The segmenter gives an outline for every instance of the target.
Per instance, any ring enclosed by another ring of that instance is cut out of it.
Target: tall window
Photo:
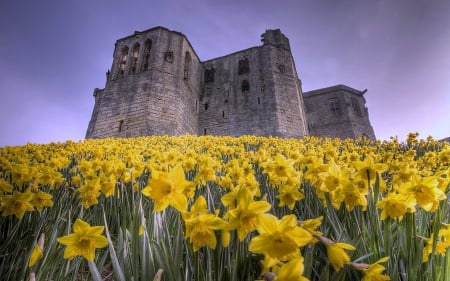
[[[184,72],[184,79],[187,80],[189,78],[191,61],[191,57],[189,52],[186,52],[185,55]]]
[[[212,68],[210,69],[205,69],[204,76],[205,83],[214,82],[215,70],[216,69]]]
[[[329,106],[331,114],[336,117],[342,115],[342,113],[339,101],[337,98],[330,98],[329,101]]]
[[[144,44],[143,58],[142,67],[142,71],[144,71],[148,70],[149,66],[150,58],[150,52],[152,44],[152,41],[149,39],[147,39]]]
[[[122,48],[121,52],[121,56],[119,68],[119,75],[123,77],[125,68],[127,63],[128,53],[129,49],[128,46],[126,46]]]
[[[359,104],[357,99],[356,98],[352,98],[352,108],[354,112],[357,116],[362,117],[362,112]]]
[[[243,92],[248,92],[249,90],[249,84],[248,80],[243,80],[241,86],[242,93]]]
[[[238,75],[245,74],[245,73],[249,73],[250,71],[249,67],[249,63],[248,58],[244,58],[244,59],[238,61]]]
[[[136,73],[136,69],[137,63],[139,56],[140,49],[140,45],[141,44],[137,43],[133,46],[132,52],[132,56],[130,69],[130,73]]]

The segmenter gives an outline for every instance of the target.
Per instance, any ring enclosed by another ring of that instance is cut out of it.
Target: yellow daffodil
[[[285,215],[280,221],[274,216],[270,214],[264,214],[259,217],[257,225],[258,236],[253,237],[249,245],[249,251],[263,254],[271,259],[286,260],[298,257],[299,253],[299,248],[306,245],[312,241],[312,235],[307,231],[297,226],[297,220],[295,215]]]
[[[363,275],[361,281],[387,281],[391,280],[389,276],[382,274],[382,273],[385,269],[384,265],[379,264],[388,261],[389,257],[384,257],[372,264],[356,263],[350,263],[351,266],[356,269],[361,271]]]
[[[57,241],[62,244],[67,246],[64,253],[64,259],[72,259],[76,256],[82,256],[89,261],[93,261],[95,256],[95,249],[100,248],[105,248],[108,244],[106,237],[101,234],[104,230],[104,226],[94,226],[92,227],[87,223],[80,219],[77,219],[73,226],[74,233],[61,237],[57,238]]]
[[[283,185],[279,187],[279,195],[275,196],[280,200],[279,207],[288,206],[289,210],[293,210],[296,202],[304,198],[305,197],[303,192],[299,191],[299,187],[294,185]]]
[[[408,212],[409,213],[415,212],[415,201],[414,197],[408,196],[401,194],[390,193],[377,204],[377,208],[382,210],[380,217],[381,221],[389,217],[395,219],[402,220],[404,215]]]
[[[3,216],[15,215],[18,219],[22,219],[25,213],[25,212],[34,210],[33,206],[31,202],[33,198],[33,193],[27,189],[25,192],[14,191],[12,195],[5,195],[1,200],[0,210]]]
[[[359,177],[367,182],[374,183],[377,172],[380,176],[384,171],[386,171],[388,167],[388,165],[381,163],[376,163],[373,158],[372,156],[368,156],[362,161],[356,161],[352,163],[356,170],[357,177]]]
[[[230,229],[237,229],[238,236],[240,241],[244,240],[248,233],[256,229],[257,221],[261,215],[271,209],[271,204],[264,200],[258,201],[253,201],[251,192],[248,191],[242,195],[244,196],[238,198],[238,204],[237,208],[233,209],[228,212],[229,216]]]
[[[43,233],[42,233],[39,238],[38,242],[33,249],[31,254],[29,262],[28,267],[33,267],[37,262],[37,261],[43,257],[43,251],[45,238],[45,234]]]
[[[52,202],[53,196],[50,194],[42,191],[38,191],[38,192],[33,194],[33,199],[32,197],[31,203],[40,213],[44,207],[52,207],[53,205],[53,200]]]
[[[299,257],[294,259],[293,259],[281,266],[281,267],[277,273],[276,276],[273,280],[276,281],[308,281],[308,279],[302,276],[304,270],[303,257]]]
[[[185,175],[181,163],[179,163],[168,172],[152,171],[152,176],[147,186],[141,191],[144,195],[154,200],[154,207],[153,211],[156,212],[164,210],[169,205],[182,212],[186,211],[187,205],[187,199],[184,193],[186,187],[187,187],[191,184],[185,179]]]
[[[327,255],[329,260],[335,271],[338,271],[351,261],[349,255],[344,251],[347,250],[356,250],[356,248],[350,244],[344,243],[335,242],[325,237],[321,236],[317,237],[325,246],[327,251]]]
[[[207,246],[213,249],[215,249],[217,242],[216,236],[213,230],[222,230],[227,227],[227,223],[222,219],[212,214],[209,214],[206,207],[206,201],[202,195],[197,200],[193,205],[190,211],[184,215],[185,219],[184,218],[186,229],[186,237],[193,245],[194,251],[196,251],[202,247]]]

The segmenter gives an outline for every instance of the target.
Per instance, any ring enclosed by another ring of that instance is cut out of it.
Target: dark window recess
[[[356,115],[360,117],[362,117],[362,112],[359,104],[356,98],[352,98],[352,108]]]
[[[257,103],[260,104],[260,97],[257,98]]]
[[[123,128],[123,126],[124,120],[121,120],[120,119],[119,124],[118,132],[122,132]]]
[[[137,62],[139,57],[140,49],[140,45],[141,44],[137,43],[133,46],[132,55],[130,70],[130,73],[134,74],[135,73],[136,73]]]
[[[184,79],[187,80],[188,80],[190,73],[191,57],[190,53],[188,52],[186,52],[185,55],[184,73]]]
[[[225,114],[223,110],[222,113],[222,117],[225,118]]]
[[[238,61],[238,75],[245,74],[245,73],[249,73],[250,71],[248,58],[244,58],[244,59]]]
[[[123,77],[125,68],[127,63],[128,53],[129,49],[128,46],[124,46],[121,51],[121,55],[119,67],[119,75]]]
[[[144,58],[142,64],[142,71],[144,71],[148,70],[149,66],[150,58],[150,52],[152,44],[152,41],[149,39],[147,39],[144,44],[144,48],[143,55]]]
[[[340,104],[337,98],[331,98],[333,99],[329,99],[329,105],[330,111],[333,117],[334,116],[338,116],[342,115],[342,112]]]
[[[286,71],[285,65],[282,64],[278,65],[278,66],[280,73],[284,74]]]
[[[204,131],[204,135],[208,134],[207,133],[207,129],[205,127]]]
[[[213,68],[209,69],[205,69],[204,76],[205,83],[207,83],[214,82],[215,74],[215,69]]]
[[[228,103],[228,100],[226,98],[224,102],[227,103]]]
[[[243,92],[248,92],[250,87],[249,84],[248,80],[243,80],[241,86],[242,93]]]
[[[204,105],[205,110],[207,110],[209,106],[209,103],[206,102]]]

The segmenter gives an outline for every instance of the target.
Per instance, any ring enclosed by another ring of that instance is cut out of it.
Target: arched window
[[[187,80],[189,78],[191,61],[191,57],[189,52],[186,52],[185,55],[184,72],[184,79]]]
[[[142,71],[144,71],[148,70],[149,66],[150,56],[150,52],[152,44],[152,41],[149,39],[147,39],[144,44],[143,58],[142,67]]]
[[[245,73],[249,73],[250,69],[249,68],[249,63],[248,58],[244,58],[244,59],[238,61],[238,75],[245,74]]]
[[[125,68],[127,63],[128,54],[129,50],[128,46],[124,46],[121,51],[121,55],[119,69],[119,76],[123,77]]]
[[[132,56],[130,69],[130,73],[136,73],[137,62],[139,57],[140,48],[140,44],[138,43],[136,43],[133,47],[132,52]]]

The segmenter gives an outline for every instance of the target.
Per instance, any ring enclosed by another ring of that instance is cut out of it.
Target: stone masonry
[[[117,40],[114,50],[112,68],[107,72],[105,88],[94,90],[95,103],[86,138],[131,137],[150,135],[167,135],[176,136],[185,134],[200,135],[227,135],[232,136],[249,135],[291,137],[296,138],[308,135],[347,138],[365,136],[375,139],[365,104],[364,93],[343,85],[302,93],[301,82],[297,74],[288,39],[280,30],[267,30],[261,37],[262,45],[202,62],[187,39],[182,33],[171,31],[163,27],[155,27]]]

